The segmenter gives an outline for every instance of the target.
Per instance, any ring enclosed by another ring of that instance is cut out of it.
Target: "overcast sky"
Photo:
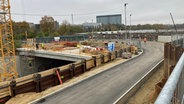
[[[132,14],[132,24],[152,24],[157,23],[168,24],[172,24],[172,21],[170,16],[170,12],[171,12],[173,16],[176,23],[184,23],[184,0],[10,0],[11,4],[11,8],[12,18],[15,21],[25,21],[37,23],[40,21],[42,16],[47,15],[51,16],[60,23],[64,20],[66,20],[71,23],[72,20],[71,17],[72,12],[74,16],[74,24],[81,24],[85,22],[96,22],[96,16],[99,15],[122,14],[123,16],[123,24],[124,22],[124,3],[126,2],[128,3],[127,8],[127,24],[129,24],[130,16],[128,15]]]

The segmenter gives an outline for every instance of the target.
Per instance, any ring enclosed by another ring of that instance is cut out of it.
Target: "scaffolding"
[[[10,11],[10,4],[9,0],[0,0],[0,63],[1,61],[0,70],[0,81],[2,81],[9,80],[18,76],[16,69],[16,61],[15,52],[14,39],[12,27],[12,21]]]

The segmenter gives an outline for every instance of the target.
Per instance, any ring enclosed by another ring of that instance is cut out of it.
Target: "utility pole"
[[[130,43],[132,39],[131,30],[131,18],[132,14],[130,14],[130,28],[129,32],[130,36]]]
[[[126,7],[128,4],[129,3],[124,3],[125,15],[125,44],[127,45],[127,31],[126,27],[127,23],[126,18]],[[127,51],[127,46],[126,47],[126,53]]]
[[[71,15],[72,21],[72,26],[74,24],[73,19],[73,12]]]

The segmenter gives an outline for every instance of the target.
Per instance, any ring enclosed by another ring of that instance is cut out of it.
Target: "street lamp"
[[[125,44],[127,45],[127,31],[126,27],[127,23],[126,18],[126,6],[129,4],[127,3],[124,4],[125,12]],[[126,48],[126,53],[127,51],[127,47]]]
[[[127,32],[126,27],[127,23],[126,18],[126,6],[129,4],[127,3],[124,4],[125,12],[125,44],[127,41]]]
[[[132,14],[130,14],[130,32],[129,30],[130,38],[130,43],[132,38],[131,33],[131,18]]]

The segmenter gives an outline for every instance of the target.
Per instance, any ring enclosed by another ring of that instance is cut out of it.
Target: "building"
[[[90,32],[96,29],[100,29],[102,25],[101,23],[83,23],[82,25],[85,30],[86,31]]]
[[[122,15],[121,14],[117,14],[115,15],[108,15],[96,16],[97,23],[102,23],[104,25],[110,24],[121,25],[122,23]]]
[[[35,24],[33,23],[28,23],[30,28],[35,28]]]
[[[57,29],[55,30],[59,29],[59,22],[58,21],[54,21],[54,29]]]
[[[99,28],[101,25],[101,23],[86,23],[88,22],[84,23],[83,24],[82,23],[83,27],[94,28]]]

